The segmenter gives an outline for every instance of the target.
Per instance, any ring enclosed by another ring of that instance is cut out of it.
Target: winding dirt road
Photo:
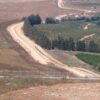
[[[60,68],[64,69],[76,75],[77,76],[86,78],[84,77],[94,77],[98,78],[99,76],[99,75],[95,73],[85,69],[81,68],[79,69],[75,67],[71,68],[67,66],[69,65],[66,65],[55,59],[51,56],[44,50],[38,45],[33,41],[29,39],[29,38],[25,36],[22,27],[23,29],[23,24],[25,23],[21,22],[17,24],[14,24],[8,27],[7,29],[12,37],[19,45],[23,47],[28,54],[36,61],[40,63],[45,65],[50,64],[52,64],[57,67]]]
[[[80,41],[88,40],[92,38],[96,35],[96,33],[92,33],[94,34],[87,35],[81,38]]]
[[[91,10],[82,9],[74,8],[65,7],[64,2],[64,0],[58,0],[58,7],[62,9],[67,9],[71,10],[80,11],[87,13],[95,13],[95,11]]]

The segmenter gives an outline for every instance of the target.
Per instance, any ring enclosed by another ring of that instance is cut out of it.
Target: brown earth
[[[71,83],[73,84],[69,83],[71,84],[67,83],[69,84],[62,84],[51,86],[46,86],[32,87],[27,89],[15,91],[16,92],[10,92],[1,96],[0,95],[0,100],[99,100],[100,98],[100,83]]]
[[[67,12],[67,13],[71,11],[70,10],[66,10],[58,9],[57,2],[57,0],[46,0],[48,1],[33,2],[25,2],[19,3],[21,2],[15,3],[0,3],[0,18],[1,22],[3,20],[7,20],[20,19],[26,16],[29,16],[31,14],[37,14],[41,15],[43,19],[48,16],[54,16],[54,17],[56,16],[64,13]]]

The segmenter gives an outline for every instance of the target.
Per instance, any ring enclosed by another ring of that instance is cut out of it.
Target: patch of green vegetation
[[[90,29],[84,30],[84,26],[82,26],[86,23],[85,22],[79,21],[65,21],[67,22],[63,22],[58,24],[45,24],[37,25],[33,27],[33,30],[38,30],[38,32],[40,32],[46,35],[50,40],[54,40],[55,39],[59,37],[57,36],[60,36],[64,38],[64,39],[68,39],[70,37],[75,38],[73,39],[78,40],[84,36],[87,35],[91,34],[96,33],[98,38],[100,38],[100,27],[97,25],[93,25],[88,28]],[[100,40],[96,38],[95,41],[99,42],[98,41]]]
[[[77,57],[87,63],[93,66],[94,66],[94,68],[100,71],[99,69],[100,63],[100,55],[88,54],[79,53],[75,55],[77,56]]]

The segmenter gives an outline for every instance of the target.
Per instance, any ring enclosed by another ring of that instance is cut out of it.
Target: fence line
[[[71,76],[67,73],[66,72],[62,72],[48,71],[44,72],[40,71],[33,71],[35,72],[31,71],[9,71],[7,70],[3,71],[5,70],[0,70],[0,78],[7,77],[22,78],[42,78],[46,79],[44,78],[55,79],[61,79],[76,80],[96,80],[100,81],[100,77],[77,77]]]

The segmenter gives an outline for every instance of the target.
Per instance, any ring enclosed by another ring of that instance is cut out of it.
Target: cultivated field
[[[47,52],[51,54],[52,56],[65,64],[66,64],[71,67],[75,67],[79,68],[80,67],[85,68],[91,70],[93,70],[91,65],[85,63],[77,58],[76,55],[77,53],[73,51],[69,51],[57,50],[48,50]]]
[[[75,55],[77,56],[77,57],[87,63],[93,66],[94,66],[95,69],[97,66],[100,66],[99,63],[100,65],[100,55],[90,54],[84,54],[80,53]]]
[[[100,64],[100,57],[99,53],[94,53],[84,52],[74,51],[70,51],[56,50],[48,50],[47,52],[51,55],[56,59],[62,62],[63,63],[69,65],[67,66],[74,68],[72,67],[76,67],[78,69],[84,68],[94,72],[100,74],[100,66],[99,68]]]
[[[69,37],[71,37],[76,40],[80,40],[82,37],[96,33],[95,34],[95,36],[94,36],[90,39],[87,40],[94,40],[99,43],[100,43],[100,30],[99,25],[93,24],[95,23],[90,23],[90,24],[86,30],[84,29],[85,27],[88,23],[80,21],[66,21],[68,22],[64,22],[59,24],[50,24],[46,25],[44,24],[36,26],[33,27],[33,33],[38,33],[40,32],[47,36],[50,40],[53,40],[58,38],[59,36],[65,39],[69,39]],[[31,33],[31,37],[32,39],[32,35]]]

